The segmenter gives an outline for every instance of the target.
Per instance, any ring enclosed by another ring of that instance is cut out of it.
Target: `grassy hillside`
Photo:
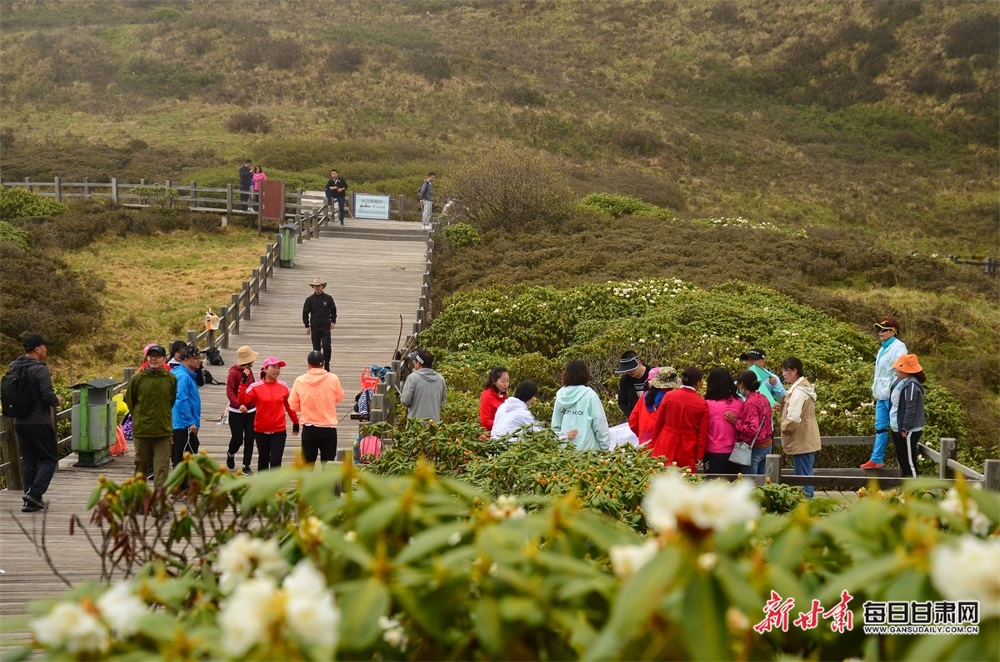
[[[872,236],[894,249],[970,255],[997,252],[997,6],[991,2],[619,2],[444,0],[401,2],[308,0],[256,3],[251,13],[242,3],[67,0],[4,3],[0,42],[4,178],[62,177],[233,180],[238,160],[246,155],[268,167],[320,178],[333,166],[363,188],[413,195],[413,186],[430,167],[442,172],[440,182],[500,142],[547,155],[579,193],[599,191],[632,194],[692,217],[738,213],[786,227],[836,226]]]

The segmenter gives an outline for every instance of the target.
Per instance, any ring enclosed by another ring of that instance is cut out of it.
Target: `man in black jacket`
[[[35,512],[44,509],[43,495],[47,490],[58,465],[59,457],[57,440],[52,423],[51,408],[59,406],[63,399],[54,392],[49,369],[43,362],[47,355],[47,346],[54,343],[36,334],[30,334],[22,342],[26,353],[9,364],[11,369],[25,368],[26,382],[24,388],[34,391],[34,408],[27,416],[14,418],[14,427],[23,456],[22,473],[24,491],[22,512]]]
[[[636,352],[627,350],[621,357],[615,373],[621,375],[619,383],[618,398],[619,407],[627,418],[631,413],[639,399],[647,389],[647,384],[650,368],[644,365]]]
[[[332,204],[335,200],[339,207],[339,216],[340,224],[344,226],[345,204],[345,197],[348,186],[347,180],[340,176],[337,170],[331,170],[330,177],[327,183],[326,190],[326,196],[328,204]]]
[[[332,297],[323,291],[327,283],[316,277],[310,284],[315,292],[306,298],[303,309],[302,319],[307,334],[311,335],[313,349],[323,352],[325,370],[330,371],[331,349],[331,332],[335,327],[337,316],[336,306]]]
[[[241,209],[245,211],[248,210],[248,205],[250,197],[250,192],[253,182],[252,162],[248,158],[239,169],[239,181]]]

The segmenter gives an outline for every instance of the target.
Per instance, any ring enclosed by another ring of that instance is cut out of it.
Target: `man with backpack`
[[[58,445],[52,421],[51,408],[61,405],[62,398],[54,393],[50,372],[44,361],[47,355],[47,347],[54,343],[37,334],[29,334],[22,343],[26,353],[12,362],[2,381],[3,414],[14,418],[14,428],[23,457],[22,474],[24,491],[22,512],[36,512],[45,509],[43,497],[58,466]]]

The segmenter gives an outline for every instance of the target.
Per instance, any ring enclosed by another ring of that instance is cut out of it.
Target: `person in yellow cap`
[[[890,393],[891,406],[889,420],[892,439],[895,446],[901,477],[917,477],[917,448],[925,422],[923,383],[927,380],[915,354],[904,354],[893,365],[897,379],[892,385]]]

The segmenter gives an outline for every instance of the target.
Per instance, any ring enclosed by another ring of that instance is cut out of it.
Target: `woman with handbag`
[[[766,456],[772,452],[773,444],[773,426],[772,409],[770,403],[764,395],[758,391],[760,384],[757,376],[751,369],[739,373],[736,384],[738,390],[745,400],[738,416],[727,413],[726,418],[735,426],[737,438],[732,459],[740,464],[747,464],[746,473],[761,474],[765,472]],[[749,462],[743,462],[745,457]]]
[[[706,448],[704,456],[706,474],[735,474],[745,471],[747,467],[729,461],[737,441],[737,431],[729,416],[738,417],[743,407],[743,402],[739,396],[731,374],[726,368],[715,368],[708,372],[705,400],[708,408],[708,427]]]

